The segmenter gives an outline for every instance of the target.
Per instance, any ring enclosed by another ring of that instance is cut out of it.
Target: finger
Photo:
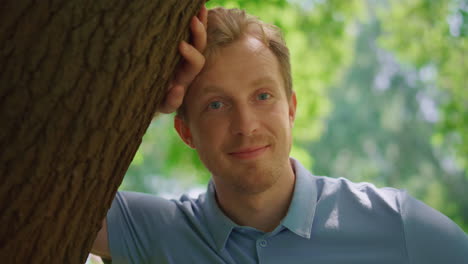
[[[203,67],[205,63],[205,57],[196,49],[191,45],[183,41],[180,46],[180,52],[185,60],[185,61],[175,79],[175,83],[187,87],[195,78],[199,74]]]
[[[180,106],[182,104],[185,92],[185,88],[183,86],[179,85],[174,85],[168,92],[165,99],[163,104],[162,104],[158,110],[159,112],[164,113],[171,113],[177,110]]]
[[[207,27],[208,13],[208,11],[205,5],[203,5],[200,10],[198,16],[199,19],[204,26],[206,30]]]
[[[201,52],[203,52],[206,46],[207,39],[207,35],[206,30],[202,23],[197,17],[193,17],[191,23],[191,29],[193,36],[193,44],[195,48]]]

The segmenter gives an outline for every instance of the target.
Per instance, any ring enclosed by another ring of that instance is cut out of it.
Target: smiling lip
[[[231,152],[228,154],[236,158],[243,159],[250,159],[255,158],[259,156],[265,152],[270,146],[271,145],[265,145],[267,146],[255,147],[242,149],[234,152]]]

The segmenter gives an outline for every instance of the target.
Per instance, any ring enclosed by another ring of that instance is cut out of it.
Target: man
[[[179,200],[170,201],[145,194],[118,192],[93,248],[94,253],[112,259],[113,263],[360,263],[468,263],[468,237],[459,227],[446,217],[403,192],[392,188],[379,189],[368,183],[355,184],[346,180],[313,176],[295,160],[289,157],[292,139],[291,132],[296,112],[296,96],[292,89],[288,51],[278,29],[247,15],[243,11],[218,8],[208,12],[204,8],[191,25],[194,36],[193,46],[183,42],[180,51],[187,61],[179,71],[162,111],[169,112],[184,102],[175,118],[175,127],[183,142],[196,150],[201,160],[213,176],[207,192],[195,199],[184,196]]]

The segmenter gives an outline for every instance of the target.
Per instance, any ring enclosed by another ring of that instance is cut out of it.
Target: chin
[[[239,193],[249,195],[255,195],[263,193],[268,190],[271,189],[274,184],[267,184],[259,185],[261,184],[249,185],[243,184],[241,185],[237,185],[236,188],[236,192]]]
[[[261,193],[266,191],[273,187],[277,182],[280,176],[277,172],[270,168],[269,168],[262,171],[258,171],[250,173],[245,174],[241,174],[242,176],[236,178],[236,182],[232,184],[238,193],[249,194],[253,195]]]

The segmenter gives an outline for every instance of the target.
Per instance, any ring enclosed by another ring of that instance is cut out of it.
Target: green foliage
[[[466,75],[468,71],[467,57],[466,53],[468,49],[468,2],[460,0],[453,0],[439,1],[423,0],[403,1],[391,1],[390,8],[386,7],[381,12],[382,25],[385,33],[381,39],[382,45],[397,53],[401,61],[410,63],[421,69],[428,67],[433,67],[437,74],[438,86],[445,92],[441,99],[443,104],[442,116],[434,142],[444,146],[449,149],[453,148],[457,150],[457,161],[460,166],[468,169],[468,83]]]
[[[123,190],[137,190],[141,192],[154,193],[159,193],[164,191],[154,184],[155,178],[175,179],[179,181],[185,181],[205,183],[209,180],[209,174],[204,168],[198,158],[195,151],[186,146],[178,136],[173,126],[173,115],[163,115],[153,121],[143,138],[143,142],[136,154],[134,159],[120,188]]]

